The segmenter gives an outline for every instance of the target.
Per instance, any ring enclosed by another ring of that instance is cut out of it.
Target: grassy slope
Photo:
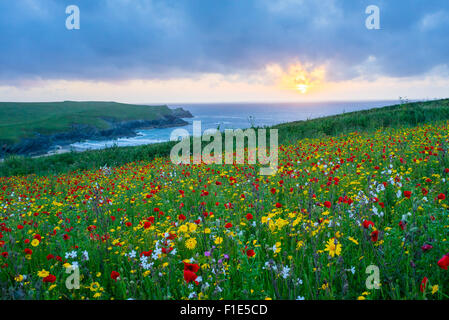
[[[69,130],[73,124],[86,124],[102,129],[106,129],[110,126],[103,118],[118,120],[136,120],[140,119],[151,120],[158,119],[163,115],[170,114],[171,110],[166,106],[149,106],[126,104],[111,102],[80,102],[64,101],[66,102],[22,103],[18,103],[0,102],[0,141],[3,143],[14,143],[19,141],[20,139],[33,136],[35,132],[43,134],[49,134]]]
[[[336,135],[355,131],[372,130],[390,126],[414,126],[420,123],[449,119],[449,99],[435,101],[411,103],[348,113],[304,121],[292,122],[275,126],[279,131],[279,139],[281,144],[287,144],[306,137],[314,137],[326,135]],[[133,147],[113,148],[77,153],[70,153],[33,159],[20,157],[12,157],[0,164],[0,176],[20,175],[33,173],[40,174],[51,174],[70,171],[97,168],[104,165],[115,166],[130,162],[144,160],[150,160],[158,156],[168,156],[174,143],[164,143]]]
[[[395,127],[404,125],[409,126],[415,126],[420,123],[449,119],[449,99],[431,101],[409,103],[353,112],[303,121],[298,121],[282,124],[275,126],[279,131],[280,143],[286,144],[307,137],[313,137],[325,135],[335,135],[357,131],[374,130],[384,127]]]

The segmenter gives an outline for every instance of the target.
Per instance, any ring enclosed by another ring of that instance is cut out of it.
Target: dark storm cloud
[[[0,2],[0,78],[2,83],[33,79],[91,79],[166,78],[193,75],[206,72],[246,74],[259,69],[270,63],[285,65],[297,61],[318,65],[327,63],[330,78],[347,79],[358,76],[361,72],[392,76],[408,76],[424,74],[436,66],[449,65],[449,2],[410,0],[368,1],[242,0],[167,0],[156,1],[132,0],[63,1],[58,0],[9,0]],[[365,28],[365,8],[371,4],[380,6],[381,30],[369,30]],[[65,8],[71,4],[79,5],[81,13],[81,30],[67,30]]]

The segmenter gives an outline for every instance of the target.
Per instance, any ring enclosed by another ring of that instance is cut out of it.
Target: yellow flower
[[[38,276],[42,278],[43,278],[47,277],[50,273],[47,271],[43,269],[44,270],[38,271]]]
[[[363,296],[360,296],[356,299],[359,300],[365,300],[367,299]]]
[[[101,296],[102,294],[98,292],[96,293],[95,293],[93,297],[96,298],[102,297]]]
[[[223,238],[221,237],[216,237],[215,241],[214,241],[217,245],[222,243],[223,242]]]
[[[436,293],[439,289],[439,286],[438,285],[434,285],[433,287],[432,285],[432,295]]]
[[[93,282],[90,286],[90,288],[89,286],[90,291],[94,292],[98,290],[100,286],[101,285],[97,282]]]
[[[329,251],[328,252],[331,257],[334,257],[335,255],[339,256],[341,252],[341,244],[339,244],[337,239],[333,238],[331,239],[329,239],[326,245],[325,251]]]
[[[37,247],[39,244],[40,243],[38,239],[34,239],[31,241],[31,245],[34,247]]]
[[[190,223],[189,226],[189,232],[195,232],[197,228],[197,225],[193,223]]]
[[[281,242],[276,242],[275,246],[273,247],[274,253],[279,253],[281,250]]]
[[[352,242],[357,245],[359,244],[357,240],[352,237],[347,238]]]
[[[24,278],[23,275],[19,275],[14,278],[14,279],[16,282],[20,282],[23,281]]]
[[[50,286],[48,290],[50,291],[56,287],[58,285],[54,284]]]
[[[192,250],[196,247],[197,243],[197,242],[196,238],[190,238],[186,240],[185,244],[186,248]]]

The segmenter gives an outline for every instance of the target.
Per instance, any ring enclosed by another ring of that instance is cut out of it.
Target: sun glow
[[[323,83],[325,75],[325,70],[324,66],[317,67],[306,65],[299,63],[290,65],[285,71],[281,66],[277,65],[272,65],[267,68],[269,72],[273,73],[278,79],[278,82],[281,88],[289,90],[293,90],[301,94],[306,94],[315,91],[320,88]]]
[[[296,87],[297,90],[304,94],[305,93],[307,92],[308,86],[309,85],[303,84],[298,84]]]

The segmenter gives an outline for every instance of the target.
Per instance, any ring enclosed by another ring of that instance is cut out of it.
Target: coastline
[[[34,138],[27,138],[13,145],[3,146],[1,152],[1,160],[8,156],[16,155],[36,158],[66,153],[74,151],[70,146],[71,144],[93,139],[103,141],[120,138],[128,138],[138,136],[138,130],[146,129],[167,128],[184,126],[189,123],[182,119],[187,118],[194,117],[190,114],[182,114],[183,118],[172,115],[166,116],[160,119],[154,120],[136,120],[116,122],[111,122],[111,129],[101,130],[91,126],[81,125],[73,125],[72,130],[65,132],[58,133],[50,135],[38,135]]]

